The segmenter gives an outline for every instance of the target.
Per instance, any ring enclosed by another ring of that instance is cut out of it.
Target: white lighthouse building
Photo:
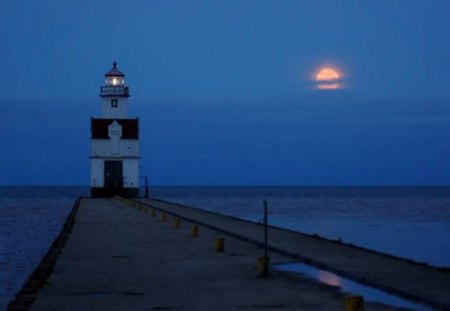
[[[132,197],[138,196],[139,190],[139,118],[131,118],[127,117],[128,109],[129,88],[125,83],[124,76],[126,75],[117,69],[117,63],[113,62],[113,68],[105,74],[105,84],[100,88],[101,106],[101,116],[98,118],[91,117],[91,144],[90,151],[91,173],[91,197],[103,197],[117,195]]]

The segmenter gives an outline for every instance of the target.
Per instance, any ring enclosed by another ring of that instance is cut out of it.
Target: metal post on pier
[[[145,198],[148,198],[149,196],[148,182],[148,178],[146,176],[145,179]]]
[[[147,198],[149,197],[148,181],[148,177],[144,176],[139,177],[142,179],[144,179],[144,186],[145,184],[144,193],[144,197]]]
[[[266,277],[269,275],[268,268],[268,260],[269,262],[268,255],[268,220],[267,201],[265,200],[263,201],[264,205],[264,259],[263,276]]]

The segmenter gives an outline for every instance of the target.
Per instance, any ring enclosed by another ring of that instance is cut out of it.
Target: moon
[[[322,69],[317,73],[317,74],[315,79],[317,83],[317,88],[322,90],[325,89],[336,89],[340,88],[340,84],[339,82],[341,78],[340,74],[337,70],[332,68],[327,67]]]
[[[316,81],[332,81],[337,80],[340,78],[340,74],[335,70],[331,68],[325,68],[321,70],[320,70],[316,77]]]

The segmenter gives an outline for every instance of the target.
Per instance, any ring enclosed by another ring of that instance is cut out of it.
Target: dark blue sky
[[[154,184],[450,184],[450,100],[448,84],[450,69],[450,1],[444,1],[189,1],[18,1],[4,2],[0,8],[0,132],[4,142],[1,155],[0,184],[88,184],[89,116],[99,114],[99,87],[113,60],[117,60],[131,89],[131,113],[141,117],[142,174],[149,176]],[[318,68],[331,65],[344,75],[344,89],[331,91],[314,91],[311,81]]]

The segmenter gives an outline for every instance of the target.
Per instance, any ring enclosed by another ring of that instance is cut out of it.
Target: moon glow
[[[341,76],[339,72],[336,70],[328,67],[320,70],[317,74],[315,78],[315,80],[317,84],[317,88],[320,90],[327,90],[336,89],[340,88],[340,83]]]

